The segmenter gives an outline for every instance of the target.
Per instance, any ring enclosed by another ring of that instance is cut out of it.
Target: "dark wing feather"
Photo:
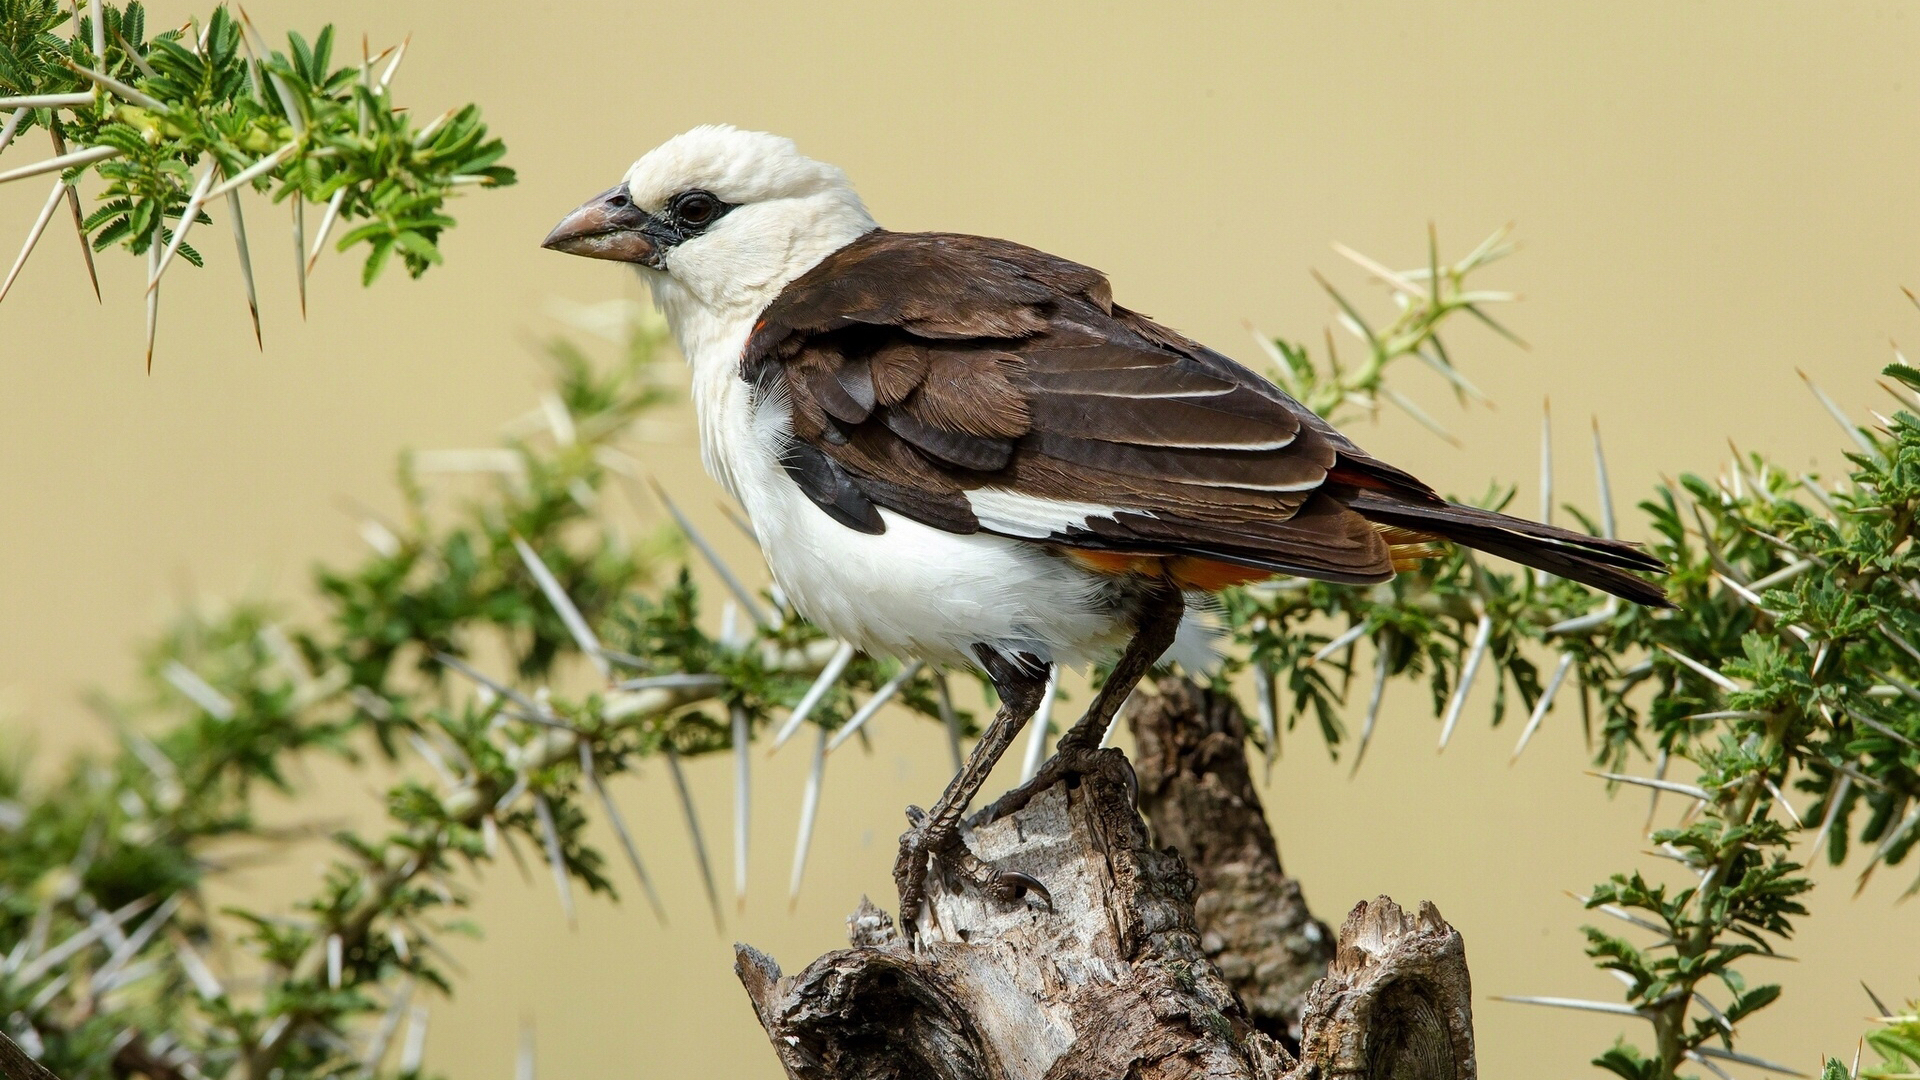
[[[783,291],[756,327],[743,354],[743,377],[790,403],[795,448],[787,457],[789,473],[822,509],[853,529],[884,529],[878,507],[951,532],[991,531],[1073,547],[1145,554],[1186,555],[1335,581],[1372,582],[1392,577],[1392,557],[1382,526],[1451,539],[1647,603],[1661,600],[1659,589],[1625,572],[1660,567],[1636,548],[1448,503],[1411,475],[1371,457],[1273,384],[1226,358],[1112,302],[1106,279],[1089,268],[1005,241],[945,234],[898,234],[875,231],[829,257]],[[968,492],[1035,510],[1033,522],[977,512]],[[1063,506],[1083,508],[1081,519],[1037,523]]]

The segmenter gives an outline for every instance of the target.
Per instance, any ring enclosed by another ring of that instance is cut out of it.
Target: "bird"
[[[1668,605],[1662,587],[1637,575],[1665,569],[1635,544],[1578,533],[1447,500],[1409,473],[1372,456],[1262,375],[1114,300],[1108,277],[1082,264],[1004,239],[880,228],[842,169],[807,157],[787,137],[711,124],[675,136],[640,157],[619,183],[568,214],[542,242],[546,249],[637,266],[688,365],[703,466],[743,508],[776,582],[801,616],[865,652],[983,670],[1000,700],[995,717],[930,811],[911,809],[894,868],[902,926],[912,935],[935,862],[1000,902],[1052,901],[1041,882],[978,858],[963,840],[964,816],[995,763],[1038,708],[1053,667],[1113,663],[1112,673],[1037,775],[988,809],[1008,813],[1059,777],[1126,768],[1098,744],[1131,689],[1178,640],[1193,637],[1193,600],[1235,586],[1283,575],[1354,584],[1381,583],[1425,543],[1451,541],[1648,605]]]

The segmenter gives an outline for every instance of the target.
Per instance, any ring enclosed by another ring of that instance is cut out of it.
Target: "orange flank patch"
[[[1212,592],[1273,577],[1275,572],[1220,561],[1188,556],[1160,556],[1066,548],[1063,553],[1079,565],[1099,573],[1116,575],[1131,574],[1153,577],[1168,577],[1184,588]]]

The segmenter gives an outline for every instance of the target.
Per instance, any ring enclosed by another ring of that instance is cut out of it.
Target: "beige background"
[[[103,259],[106,307],[86,297],[71,237],[55,232],[0,313],[0,682],[8,733],[31,731],[49,753],[96,738],[79,691],[127,685],[130,652],[185,595],[302,597],[309,564],[357,557],[345,497],[388,507],[397,449],[483,445],[529,401],[542,376],[520,341],[549,329],[548,302],[639,295],[622,271],[536,250],[547,227],[660,138],[718,119],[780,131],[852,173],[883,223],[1016,237],[1106,269],[1122,300],[1250,359],[1246,323],[1313,338],[1329,318],[1310,266],[1365,289],[1326,247],[1338,239],[1401,266],[1420,262],[1429,220],[1455,253],[1511,219],[1526,250],[1485,280],[1527,295],[1507,316],[1533,350],[1463,333],[1455,350],[1502,408],[1461,415],[1427,373],[1410,370],[1399,381],[1467,440],[1456,452],[1397,415],[1355,431],[1366,446],[1452,490],[1478,492],[1491,474],[1533,483],[1539,399],[1550,391],[1562,424],[1561,460],[1579,463],[1589,414],[1606,422],[1619,491],[1643,493],[1661,472],[1715,469],[1731,436],[1796,468],[1836,466],[1840,436],[1798,385],[1800,365],[1862,416],[1890,339],[1920,339],[1920,318],[1896,288],[1920,283],[1915,9],[1909,4],[1422,4],[969,5],[515,4],[254,0],[262,26],[311,29],[321,16],[382,43],[417,33],[398,86],[424,113],[476,97],[511,148],[520,186],[462,201],[446,268],[361,293],[347,261],[324,260],[305,325],[294,310],[284,217],[254,213],[269,348],[254,353],[228,251],[210,241],[214,267],[169,275],[154,375],[141,373],[138,268],[118,252]],[[790,914],[784,885],[803,754],[760,765],[751,898],[722,934],[707,924],[679,825],[658,774],[622,789],[674,918],[661,930],[641,906],[587,905],[578,934],[565,931],[549,883],[496,872],[477,910],[488,939],[458,948],[470,970],[455,1004],[437,1006],[428,1062],[458,1078],[508,1076],[521,1017],[537,1021],[545,1076],[778,1075],[729,969],[731,939],[751,940],[794,967],[829,947],[862,890],[884,896],[900,805],[930,798],[943,779],[944,749],[928,724],[879,723],[872,759],[835,761],[808,888]],[[1481,705],[1442,758],[1420,695],[1397,691],[1365,771],[1351,780],[1301,732],[1267,791],[1288,864],[1330,921],[1364,895],[1433,899],[1467,936],[1487,1076],[1579,1075],[1621,1022],[1492,1002],[1501,992],[1617,996],[1580,955],[1579,912],[1561,893],[1638,865],[1643,797],[1609,798],[1588,779],[1576,720],[1558,712],[1517,768],[1505,764],[1514,730],[1489,731]],[[1752,969],[1787,981],[1788,996],[1752,1024],[1746,1047],[1811,1070],[1820,1052],[1850,1053],[1867,1009],[1858,979],[1888,996],[1920,992],[1920,928],[1892,873],[1852,900],[1849,875],[1825,873],[1794,962]],[[715,495],[685,445],[645,451],[686,502],[716,524]],[[725,836],[724,772],[717,761],[697,769],[710,834]],[[5,235],[23,232],[42,194],[39,182],[0,192]],[[315,796],[336,810],[372,806],[366,781],[349,777]],[[305,862],[249,881],[261,897],[308,886]],[[1561,488],[1584,501],[1592,483],[1576,463]],[[156,24],[198,10],[157,0]]]

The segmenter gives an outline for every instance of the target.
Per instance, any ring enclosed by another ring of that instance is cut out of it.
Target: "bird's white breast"
[[[744,506],[774,577],[799,612],[828,632],[871,653],[975,665],[974,645],[984,644],[1077,666],[1112,655],[1130,632],[1114,599],[1112,580],[1086,571],[1033,543],[982,533],[962,535],[936,529],[881,509],[886,531],[871,535],[844,527],[815,505],[788,475],[779,458],[790,428],[784,401],[761,401],[739,375],[738,359],[752,325],[751,317],[728,326],[694,311],[672,320],[695,373],[693,390],[705,467]]]

